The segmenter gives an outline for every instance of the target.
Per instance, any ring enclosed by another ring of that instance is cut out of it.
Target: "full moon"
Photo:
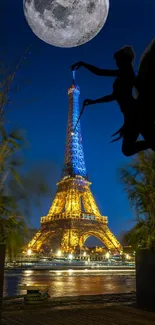
[[[84,44],[94,38],[100,31],[103,27],[106,21],[108,15],[109,9],[109,0],[23,0],[24,13],[27,21],[34,34],[42,40],[47,43],[54,46],[68,48],[75,47]]]

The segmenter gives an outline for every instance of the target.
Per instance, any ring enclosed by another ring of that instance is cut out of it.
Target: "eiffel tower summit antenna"
[[[88,178],[84,155],[82,140],[80,120],[77,126],[75,132],[73,131],[77,122],[79,115],[79,104],[80,88],[75,83],[75,70],[73,73],[73,82],[68,91],[69,104],[68,111],[68,118],[66,140],[66,144],[64,162],[61,175],[60,180],[57,184],[57,190],[54,199],[46,216],[41,217],[41,226],[31,241],[29,242],[28,247],[33,252],[42,252],[50,253],[52,249],[53,254],[59,250],[60,250],[64,253],[73,252],[78,254],[79,250],[84,249],[85,242],[88,237],[93,236],[101,240],[107,250],[119,252],[123,249],[120,244],[108,227],[108,217],[102,216],[91,191],[90,186],[91,184],[88,180]]]
[[[75,85],[75,80],[76,70],[74,70],[72,71],[73,79],[73,85]]]

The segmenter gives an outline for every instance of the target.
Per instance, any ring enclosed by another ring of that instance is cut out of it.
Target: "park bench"
[[[28,293],[24,296],[24,300],[25,304],[38,304],[48,299],[49,296],[48,291],[48,286],[43,285],[39,285],[35,284],[37,285],[24,285],[19,287],[22,288],[20,289],[28,291],[26,292]]]

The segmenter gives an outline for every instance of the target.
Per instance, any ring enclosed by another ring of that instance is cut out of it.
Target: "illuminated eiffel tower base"
[[[91,191],[90,188],[91,183],[88,180],[84,157],[81,133],[80,122],[75,131],[74,130],[79,114],[79,100],[80,88],[74,84],[68,89],[69,103],[67,134],[65,157],[64,165],[61,178],[58,184],[58,188],[52,204],[47,216],[41,217],[41,227],[30,242],[28,248],[35,252],[42,252],[47,253],[51,251],[56,252],[58,249],[64,252],[77,252],[84,248],[84,244],[88,237],[94,236],[100,240],[108,250],[119,252],[123,249],[120,244],[108,227],[108,219],[106,216],[102,216],[97,206]]]

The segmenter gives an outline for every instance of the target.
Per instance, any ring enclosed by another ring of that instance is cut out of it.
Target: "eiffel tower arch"
[[[80,122],[77,126],[75,131],[74,129],[79,115],[79,100],[80,90],[78,86],[73,82],[72,86],[68,89],[69,102],[68,119],[66,143],[65,156],[64,163],[60,180],[57,184],[58,188],[54,199],[47,215],[48,216],[41,217],[41,226],[27,247],[34,252],[48,252],[60,249],[64,252],[75,252],[79,249],[83,249],[86,239],[92,235],[101,240],[101,241],[109,251],[121,251],[122,247],[114,235],[110,230],[108,226],[108,217],[102,216],[96,203],[90,188],[91,183],[89,182],[85,163],[84,156]]]

